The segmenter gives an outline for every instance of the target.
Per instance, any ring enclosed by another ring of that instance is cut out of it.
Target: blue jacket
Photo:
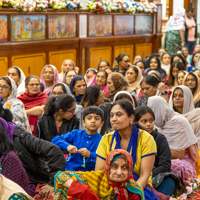
[[[86,164],[85,168],[81,165],[85,164],[83,162],[83,157],[80,153],[72,154],[70,160],[66,163],[65,170],[70,171],[91,171],[95,169],[96,157],[96,151],[100,141],[102,137],[99,133],[92,135],[87,134],[85,130],[81,130],[77,129],[62,135],[55,136],[52,140],[51,142],[60,147],[62,150],[66,150],[69,145],[71,145],[76,146],[78,150],[82,148],[87,148],[90,152],[90,156],[89,158],[85,158],[85,162]]]

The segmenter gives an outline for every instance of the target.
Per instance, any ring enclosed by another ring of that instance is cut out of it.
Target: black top
[[[185,22],[185,28],[184,37],[186,43],[188,40],[188,27]],[[193,37],[197,38],[197,25],[195,17],[194,20],[196,25],[195,28],[195,36]]]
[[[124,72],[119,72],[119,66],[118,65],[112,69],[114,70],[112,71],[117,72],[123,74],[125,76],[127,70],[126,68]]]
[[[66,162],[63,154],[60,148],[52,143],[49,142],[38,138],[34,136],[28,132],[23,128],[18,126],[17,125],[13,134],[13,141],[16,154],[18,155],[27,173],[30,180],[36,183],[43,183],[48,184],[53,187],[54,185],[54,178],[55,174],[59,171],[64,171],[65,169]]]
[[[159,174],[160,173],[171,172],[171,153],[166,137],[162,134],[154,130],[151,134],[154,138],[155,141],[157,145],[157,157],[156,155],[153,171],[153,177]]]
[[[59,132],[57,132],[57,130],[55,120],[53,116],[50,116],[44,115],[39,118],[36,131],[36,135],[37,137],[48,141],[51,142],[51,141],[55,136],[64,134],[71,131],[75,129],[79,129],[79,119],[78,119],[75,117],[74,116],[71,120],[67,120],[63,119],[63,122],[60,128]]]

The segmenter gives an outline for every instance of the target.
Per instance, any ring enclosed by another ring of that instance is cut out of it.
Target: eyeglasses
[[[196,80],[194,79],[186,79],[186,82],[190,82],[188,81],[194,82]]]
[[[34,84],[27,84],[31,87],[35,87],[33,86],[38,87],[41,85],[38,83]]]
[[[76,111],[75,110],[75,109],[67,111],[68,112],[72,114]]]
[[[130,63],[130,60],[125,60],[127,61],[123,60],[125,63]]]
[[[69,75],[66,77],[71,78],[72,78],[76,75]]]
[[[65,93],[60,92],[56,93],[57,92],[51,92],[52,96],[56,97],[54,96],[60,96],[64,94]]]
[[[2,85],[4,86],[0,85],[0,89],[4,90],[7,89],[13,89],[10,87],[8,87],[4,85]]]
[[[46,71],[42,73],[46,75],[49,74],[51,75],[55,74],[51,71],[49,72]]]

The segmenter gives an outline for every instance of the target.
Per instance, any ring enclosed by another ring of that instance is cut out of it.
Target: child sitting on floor
[[[51,142],[55,144],[61,148],[62,150],[66,150],[67,149],[70,153],[68,157],[69,161],[66,163],[65,170],[72,171],[91,171],[95,169],[96,155],[96,151],[100,141],[102,137],[99,133],[97,133],[98,128],[102,126],[104,122],[102,121],[104,118],[104,114],[102,110],[98,107],[96,106],[90,106],[84,110],[83,115],[83,120],[82,122],[85,128],[85,130],[74,130],[65,134],[54,137]]]

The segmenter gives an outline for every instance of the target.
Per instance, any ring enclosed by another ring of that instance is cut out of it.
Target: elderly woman
[[[133,88],[137,95],[139,93],[140,89],[140,82],[141,82],[143,77],[142,76],[142,72],[139,67],[136,66],[136,65],[133,65],[129,66],[129,67],[126,72],[126,78],[130,87]]]
[[[10,67],[7,71],[6,76],[7,76],[13,79],[15,82],[17,86],[18,92],[17,96],[18,96],[25,92],[25,81],[26,77],[22,70],[18,67],[17,66],[14,66]]]
[[[171,152],[172,163],[171,164],[171,172],[178,174],[182,178],[184,182],[188,183],[196,178],[196,173],[195,166],[199,158],[197,145],[198,141],[189,123],[185,117],[175,112],[167,103],[163,98],[159,97],[150,97],[147,104],[153,111],[155,115],[155,125],[158,131],[164,135],[167,139]]]
[[[37,107],[35,106],[40,106],[44,105],[47,101],[48,97],[48,95],[40,91],[40,80],[37,76],[31,75],[32,76],[28,76],[25,81],[26,92],[22,94],[17,98],[21,101],[22,101],[24,105],[26,110],[27,110]],[[28,115],[29,121],[33,135],[35,135],[37,124],[37,122],[39,118],[38,116]]]
[[[109,98],[112,102],[115,95],[118,91],[126,91],[130,93],[133,97],[136,106],[138,105],[138,101],[135,91],[134,93],[134,89],[129,86],[128,83],[123,75],[119,73],[115,72],[114,72],[110,74],[107,79],[107,85],[109,92],[110,93],[108,98]]]
[[[19,122],[27,131],[31,132],[31,130],[27,116],[24,105],[20,100],[16,99],[17,97],[17,87],[13,79],[8,77],[1,77],[0,80],[0,96],[3,98],[4,102],[3,106],[4,108],[8,108],[11,112],[13,116],[13,121],[17,123]]]
[[[40,80],[41,82],[44,86],[44,91],[42,92],[46,93],[49,97],[51,91],[53,87],[56,83],[61,82],[59,79],[58,72],[55,66],[51,65],[46,65],[43,69],[40,76]]]
[[[167,52],[171,54],[175,54],[178,50],[180,50],[183,45],[184,47],[184,40],[185,22],[184,16],[185,14],[185,9],[180,7],[175,11],[175,12],[173,16],[172,15],[166,24],[166,33],[165,37],[164,46],[166,48]]]
[[[103,170],[94,172],[95,171],[89,172],[69,172],[67,171],[58,173],[55,178],[56,184],[55,195],[54,200],[63,200],[68,199],[67,196],[69,196],[73,199],[77,199],[86,200],[86,199],[99,200],[105,198],[109,200],[113,199],[136,200],[144,200],[144,194],[142,188],[137,185],[133,178],[132,172],[133,168],[133,161],[131,155],[126,151],[121,149],[117,149],[110,152],[107,157],[105,164],[105,168]]]
[[[63,61],[61,68],[61,73],[59,75],[59,79],[62,80],[63,80],[65,72],[67,72],[69,70],[75,70],[76,74],[78,74],[79,68],[75,66],[74,62],[72,60],[68,59],[67,59]]]

